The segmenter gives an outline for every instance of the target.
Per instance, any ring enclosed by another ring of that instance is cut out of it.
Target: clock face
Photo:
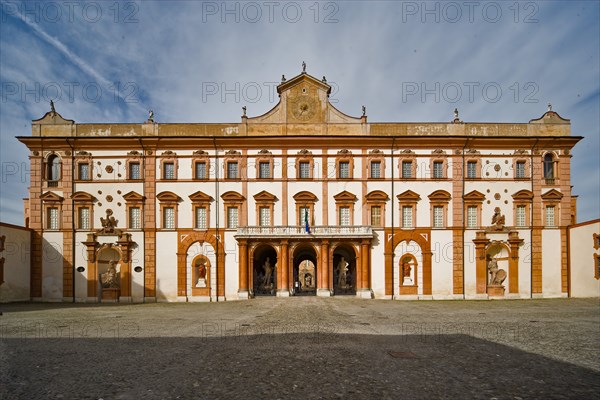
[[[315,100],[311,97],[303,95],[305,96],[301,96],[293,102],[292,111],[293,114],[296,119],[304,121],[311,119],[315,115],[316,111],[316,104]]]

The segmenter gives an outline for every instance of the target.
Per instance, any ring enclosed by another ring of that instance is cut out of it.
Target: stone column
[[[325,297],[331,296],[329,269],[330,269],[329,262],[329,243],[326,239],[321,242],[320,252],[321,252],[320,256],[321,260],[320,265],[317,266],[318,271],[318,275],[320,275],[319,283],[317,291],[317,295]]]
[[[248,255],[247,242],[244,240],[240,240],[238,245],[239,251],[239,284],[238,297],[241,299],[248,299],[249,295],[248,290]]]
[[[360,251],[361,267],[360,271],[361,275],[360,280],[357,275],[357,285],[359,280],[360,282],[360,286],[357,287],[357,296],[363,298],[372,298],[372,292],[370,286],[370,245],[369,241],[365,239],[361,243]]]
[[[485,232],[480,231],[476,233],[476,237],[473,241],[475,245],[476,253],[476,292],[478,295],[487,293],[487,270],[485,248],[489,242]]]
[[[508,272],[509,276],[509,293],[513,293],[518,294],[519,292],[518,269],[519,259],[519,247],[523,242],[524,240],[519,238],[518,232],[509,232],[509,237],[508,241],[510,245],[509,270]]]
[[[280,280],[281,284],[277,291],[277,296],[282,297],[289,297],[289,288],[288,284],[289,280],[288,274],[289,270],[288,253],[288,244],[287,240],[283,240],[282,239],[280,249],[279,272],[281,278]]]

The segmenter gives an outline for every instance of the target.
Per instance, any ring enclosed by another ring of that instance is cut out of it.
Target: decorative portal
[[[504,296],[505,292],[505,287],[503,283],[508,276],[506,269],[500,268],[509,262],[509,254],[507,249],[502,242],[492,242],[488,248],[486,255],[486,266],[488,274],[487,287],[487,294],[493,297]]]
[[[317,280],[317,255],[314,248],[312,246],[302,245],[294,249],[293,256],[293,294],[297,296],[302,295],[316,295],[318,283]]]
[[[276,291],[276,277],[277,255],[276,251],[270,246],[262,247],[254,253],[254,266],[253,283],[254,295],[275,295]]]
[[[313,262],[307,259],[301,262],[298,271],[298,283],[297,291],[305,293],[314,293],[316,290],[316,268]]]
[[[409,256],[404,256],[401,261],[402,273],[402,284],[406,286],[410,286],[415,284],[415,270],[416,264],[413,258]]]
[[[348,246],[342,246],[335,249],[333,260],[334,295],[356,295],[356,258],[354,250]]]
[[[196,277],[195,282],[195,287],[198,288],[206,288],[207,286],[206,277],[207,273],[206,260],[202,258],[201,258],[196,261],[196,264],[194,268]]]

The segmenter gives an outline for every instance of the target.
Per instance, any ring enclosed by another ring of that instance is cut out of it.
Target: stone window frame
[[[406,149],[401,152],[398,158],[399,179],[404,180],[413,180],[417,178],[417,158],[415,153],[411,150]],[[411,162],[411,177],[405,177],[403,173],[403,162]]]
[[[428,195],[430,207],[430,225],[432,229],[446,229],[448,226],[448,205],[451,200],[451,196],[449,192],[442,190],[437,190]],[[442,219],[443,223],[441,227],[436,227],[435,224],[434,207],[441,206],[442,208]]]
[[[375,149],[368,153],[367,161],[368,179],[381,180],[385,179],[385,158],[384,154],[381,150]],[[380,162],[380,177],[376,178],[372,177],[371,164],[373,162]]]
[[[422,199],[419,195],[411,190],[407,190],[397,196],[399,204],[399,208],[400,222],[399,227],[403,229],[417,229],[417,203]],[[403,211],[403,207],[412,207],[412,227],[405,227],[403,219],[404,216]]]
[[[389,199],[388,195],[384,192],[380,190],[375,190],[368,193],[365,197],[365,202],[367,206],[368,210],[368,224],[373,227],[378,228],[382,228],[386,226],[385,220],[386,212],[386,204]],[[381,225],[373,225],[372,220],[372,207],[380,207],[381,213]]]
[[[228,181],[240,181],[246,179],[246,177],[243,173],[245,165],[244,165],[242,156],[240,151],[234,150],[230,150],[225,153],[223,160],[223,180]],[[234,178],[229,178],[228,169],[230,163],[237,163],[237,176]]]
[[[485,195],[477,190],[473,190],[463,196],[464,210],[463,208],[464,218],[464,229],[481,229],[482,225],[482,206],[485,199]],[[477,222],[475,227],[468,227],[468,206],[475,206],[477,214],[476,217]]]
[[[178,158],[176,153],[172,151],[168,150],[164,152],[159,156],[160,161],[159,162],[160,169],[159,180],[164,181],[170,182],[178,180]],[[165,178],[165,164],[173,164],[174,174],[173,178],[169,179]]]
[[[513,178],[516,180],[526,180],[530,179],[530,159],[526,158],[513,158],[513,172],[514,170]],[[524,165],[524,177],[517,177],[517,164],[519,163],[523,163]]]
[[[137,150],[133,150],[127,153],[126,168],[126,181],[139,182],[144,180],[143,158],[143,154]],[[140,178],[138,179],[131,179],[131,164],[139,164]]]
[[[432,157],[430,160],[430,170],[431,172],[430,179],[435,180],[444,180],[448,179],[448,166],[447,159],[446,157],[442,158],[438,156],[439,157]],[[440,177],[435,177],[434,174],[434,165],[439,162],[443,163],[442,164],[442,176]]]
[[[296,180],[310,180],[314,179],[314,157],[311,151],[304,149],[299,151],[295,159],[296,175]],[[300,169],[300,163],[309,162],[309,178],[301,178]]]
[[[481,179],[482,169],[482,165],[481,158],[477,157],[479,158],[470,157],[465,160],[465,169],[464,178],[467,180],[474,180]],[[469,177],[468,174],[468,167],[469,163],[475,163],[475,177]]]
[[[122,196],[126,203],[126,215],[127,221],[126,225],[128,230],[137,231],[143,230],[144,226],[144,205],[145,197],[135,191],[131,191]],[[140,228],[131,228],[131,208],[140,208]]]
[[[339,180],[349,180],[354,179],[354,158],[351,151],[346,149],[338,151],[335,157],[336,173],[336,178]],[[348,177],[341,177],[340,175],[341,171],[340,164],[345,162],[349,163],[348,164]]]
[[[73,201],[73,206],[75,210],[75,219],[74,224],[76,231],[89,232],[94,230],[94,203],[97,199],[92,195],[83,191],[79,191],[74,193],[71,197]],[[87,229],[81,228],[80,223],[80,210],[83,208],[89,208],[89,222],[88,220],[89,228]]]
[[[208,181],[210,178],[210,156],[208,152],[202,150],[198,150],[193,152],[191,165],[192,171],[192,180],[199,181]],[[204,163],[206,170],[206,174],[205,178],[198,178],[196,172],[196,165],[200,163]]]
[[[54,151],[50,151],[45,155],[43,165],[43,179],[46,184],[45,187],[50,188],[56,188],[61,187],[63,178],[63,162],[62,157],[58,152]],[[58,175],[58,179],[53,180],[49,179],[50,177],[50,158],[54,158],[55,156],[58,160],[58,169],[59,167]]]
[[[562,226],[561,215],[561,203],[563,194],[555,189],[552,189],[541,195],[542,203],[542,220],[544,228],[558,228]],[[554,225],[550,226],[546,225],[546,210],[547,206],[554,206]]]
[[[243,206],[246,200],[244,196],[237,192],[233,191],[229,191],[222,194],[221,198],[223,201],[224,212],[225,228],[227,230],[234,230],[238,229],[238,227],[243,226],[245,219],[243,213],[244,208]],[[231,207],[234,207],[238,209],[238,223],[236,228],[230,228],[228,225],[228,214],[227,210]]]
[[[314,214],[315,203],[319,200],[313,193],[306,191],[297,192],[293,197],[296,203],[296,218],[298,226],[302,226],[305,224],[304,217],[300,210],[304,207],[309,208],[310,217],[311,221],[309,221],[311,226],[315,225],[315,212]]]
[[[75,156],[75,168],[76,176],[75,181],[88,182],[93,180],[93,169],[94,167],[92,155],[90,152],[84,151],[78,151]],[[82,179],[81,176],[80,166],[88,164],[88,179]]]
[[[336,203],[336,225],[341,227],[340,220],[340,209],[343,207],[349,207],[350,217],[350,222],[348,226],[354,226],[354,208],[355,204],[358,199],[357,196],[350,192],[346,191],[342,191],[333,197]]]
[[[512,195],[513,201],[513,224],[515,228],[527,228],[531,226],[531,210],[533,199],[533,193],[526,189],[524,189],[517,192]],[[517,206],[525,206],[525,225],[520,227],[517,223]]]
[[[168,191],[163,191],[156,196],[156,198],[160,203],[160,228],[157,230],[168,231],[174,231],[178,229],[178,208],[179,204],[182,200],[179,196],[172,192]],[[172,208],[174,209],[174,228],[165,228],[165,209]]]
[[[43,219],[43,229],[49,231],[61,231],[63,223],[62,214],[63,202],[64,198],[60,196],[53,192],[48,191],[41,195],[40,198],[43,203],[44,218]],[[56,229],[49,229],[50,223],[49,219],[50,217],[49,209],[52,208],[57,208],[57,216],[58,220]]]
[[[560,180],[559,160],[559,156],[556,152],[552,151],[547,151],[542,153],[541,157],[542,165],[542,181],[544,186],[555,186],[559,184]],[[546,177],[545,165],[546,163],[545,159],[549,154],[552,158],[553,177]]]
[[[255,201],[256,222],[256,226],[264,226],[260,224],[260,209],[265,207],[269,209],[270,215],[270,224],[265,226],[274,226],[274,204],[278,200],[276,196],[264,190],[253,196]]]
[[[593,233],[593,246],[594,250],[596,250],[600,249],[600,234]]]
[[[197,191],[189,196],[192,204],[192,216],[193,220],[192,227],[195,230],[200,231],[204,231],[210,229],[210,218],[211,204],[214,200],[211,196],[201,191]],[[206,228],[200,228],[196,226],[197,220],[196,210],[200,208],[206,208]]]
[[[599,278],[600,280],[600,254],[593,253],[594,263],[594,274],[595,272],[594,278],[598,280]]]
[[[269,181],[274,179],[274,158],[271,152],[265,149],[263,149],[257,154],[255,158],[256,178],[258,180],[262,180]],[[269,163],[269,177],[265,178],[261,177],[260,170],[260,163]]]

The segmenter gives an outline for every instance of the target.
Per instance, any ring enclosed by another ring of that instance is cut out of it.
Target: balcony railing
[[[370,238],[374,236],[371,226],[311,226],[309,234],[306,230],[304,226],[248,226],[238,228],[235,237],[289,237],[313,237],[317,238],[336,237]]]

